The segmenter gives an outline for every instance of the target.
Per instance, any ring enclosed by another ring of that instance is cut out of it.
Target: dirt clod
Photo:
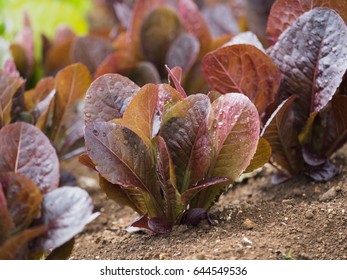
[[[255,226],[254,222],[247,218],[243,223],[242,225],[244,229],[251,230],[255,227]]]
[[[334,187],[333,187],[328,190],[328,191],[324,193],[319,197],[319,201],[323,202],[331,200],[335,198],[337,194],[336,188]]]

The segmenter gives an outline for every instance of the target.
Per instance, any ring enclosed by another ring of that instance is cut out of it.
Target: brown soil
[[[96,210],[101,212],[100,216],[85,229],[77,238],[71,259],[347,259],[347,147],[335,156],[334,162],[341,168],[341,174],[328,183],[315,183],[304,177],[274,186],[270,181],[271,168],[267,167],[255,177],[236,185],[220,198],[219,202],[211,209],[212,218],[217,221],[217,226],[211,226],[204,222],[200,223],[198,227],[176,226],[171,233],[163,235],[155,235],[147,233],[127,233],[126,228],[137,215],[132,210],[126,207],[121,207],[110,200],[98,189],[94,174],[90,170],[79,167],[74,161],[68,164],[69,168],[79,176],[79,181],[90,193],[94,201]]]

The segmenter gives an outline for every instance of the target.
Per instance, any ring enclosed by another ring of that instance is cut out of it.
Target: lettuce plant
[[[48,136],[55,148],[60,159],[66,159],[84,151],[83,130],[83,114],[82,110],[85,93],[91,82],[90,74],[86,66],[79,63],[70,65],[59,71],[55,77],[48,77],[41,79],[34,89],[28,90],[24,92],[24,81],[19,75],[12,62],[8,61],[7,65],[4,69],[0,69],[0,128],[7,124],[20,120],[33,124]]]
[[[54,78],[48,77],[41,79],[34,89],[28,90],[24,94],[25,109],[28,113],[27,121],[32,123],[47,135],[54,145],[60,159],[64,159],[69,158],[84,151],[83,130],[83,114],[82,109],[84,96],[92,80],[88,68],[82,64],[76,63],[68,66],[59,71]]]
[[[208,218],[207,211],[226,187],[237,179],[248,167],[256,151],[259,138],[260,124],[257,110],[248,98],[241,94],[227,94],[213,99],[203,94],[195,94],[188,97],[166,84],[148,84],[140,88],[129,79],[117,74],[106,74],[95,80],[87,91],[85,103],[85,138],[87,153],[79,157],[82,163],[97,170],[99,174],[101,188],[112,199],[120,204],[129,206],[139,213],[140,217],[132,226],[151,230],[156,233],[164,233],[170,231],[174,225],[182,223],[197,224],[201,219]],[[260,167],[262,156],[257,155],[251,168]]]
[[[228,13],[226,9],[205,9],[214,27],[210,27],[196,4],[191,0],[170,1],[166,0],[151,0],[149,1],[136,1],[131,10],[126,4],[116,4],[116,12],[125,30],[117,36],[113,43],[114,51],[96,68],[95,78],[107,73],[118,73],[128,77],[141,85],[148,83],[159,83],[166,78],[165,63],[171,68],[178,67],[182,68],[182,83],[188,93],[201,92],[206,89],[206,84],[201,75],[200,65],[202,56],[207,52],[221,45],[231,37],[231,31],[238,32],[238,26],[230,15],[217,20],[218,15]],[[128,10],[129,18],[123,19],[124,10]]]
[[[345,18],[345,10],[336,2],[313,1],[314,5],[308,5],[308,1],[293,1],[289,2],[277,0],[271,10],[268,26],[269,40],[277,43],[266,50],[259,49],[259,44],[249,37],[238,40],[230,45],[218,49],[205,55],[202,63],[204,76],[211,88],[218,91],[222,94],[232,91],[238,91],[248,96],[256,106],[261,117],[264,125],[261,135],[271,145],[272,151],[271,161],[279,170],[278,174],[273,178],[276,183],[304,172],[315,180],[328,180],[337,174],[338,170],[329,159],[336,151],[346,143],[346,132],[345,111],[346,105],[344,76],[347,68],[347,28],[344,21],[337,12],[341,12]],[[319,6],[327,6],[332,8],[323,8]]]
[[[287,177],[293,176],[303,171],[315,180],[327,180],[337,174],[338,170],[328,159],[347,141],[346,134],[346,111],[347,99],[339,93],[347,67],[347,28],[345,22],[334,10],[326,8],[315,8],[303,14],[290,26],[282,33],[277,42],[269,51],[270,56],[280,69],[283,75],[277,100],[282,103],[269,121],[263,136],[268,139],[273,148],[274,162],[280,167],[283,174]]]
[[[77,187],[64,186],[59,188],[59,161],[55,151],[47,137],[37,128],[30,124],[18,122],[3,127],[0,131],[0,253],[0,259],[30,259],[45,258],[52,259],[68,257],[72,248],[74,236],[82,230],[86,224],[95,218],[98,214],[92,214],[92,202],[87,192]]]

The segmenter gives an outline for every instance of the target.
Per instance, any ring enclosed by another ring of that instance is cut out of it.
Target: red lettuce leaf
[[[180,93],[183,98],[187,97],[187,95],[185,91],[181,85],[180,81],[182,77],[182,69],[177,67],[175,67],[172,69],[171,69],[167,66],[165,66],[168,73],[170,84],[172,81],[172,83],[176,90]],[[179,75],[176,74],[180,73],[179,74]],[[179,76],[180,78],[177,77]]]
[[[295,100],[295,96],[291,96],[281,104],[273,114],[266,124],[261,135],[270,143],[272,150],[272,156],[271,161],[284,172],[288,176],[297,175],[303,167],[303,160],[301,156],[301,149],[298,137],[298,131],[296,128],[294,123],[295,119],[294,113],[292,109],[293,103]]]
[[[283,79],[280,88],[280,99],[283,100],[296,93],[297,97],[293,108],[295,112],[298,125],[303,128],[311,112],[318,112],[327,105],[332,98],[340,84],[347,68],[347,26],[339,15],[332,10],[324,8],[316,8],[304,14],[290,27],[283,33],[279,40],[270,51],[270,55],[283,74]]]
[[[20,75],[14,74],[14,75],[2,69],[0,69],[0,128],[5,125],[9,123],[10,123],[11,119],[12,101],[13,98],[18,89],[20,88],[23,83],[23,80],[18,76]]]
[[[206,6],[202,11],[205,20],[207,24],[212,37],[215,38],[227,34],[236,34],[240,32],[239,28],[238,23],[235,17],[232,12],[231,7],[228,6],[228,4],[221,4],[217,3],[217,4]]]
[[[272,44],[276,43],[281,34],[291,25],[304,13],[317,7],[324,7],[332,9],[339,13],[342,18],[347,22],[347,8],[346,10],[347,0],[293,0],[289,1],[285,0],[277,0],[273,5],[270,12],[266,31],[269,42]]]
[[[125,187],[129,186],[133,186],[149,192],[149,186],[154,187],[155,173],[154,162],[151,149],[144,142],[139,136],[129,129],[119,124],[111,123],[98,122],[86,126],[85,133],[86,147],[89,155],[102,177],[114,184],[118,184]]]
[[[142,25],[144,20],[151,11],[164,5],[165,4],[165,0],[149,0],[145,1],[141,0],[136,0],[135,4],[134,5],[132,16],[132,20],[130,26],[129,33],[127,34],[128,38],[129,41],[130,39],[131,48],[138,51],[140,48],[140,37]]]
[[[117,74],[107,74],[100,77],[92,83],[86,93],[84,113],[85,117],[85,123],[88,124],[94,122],[107,121],[122,117],[124,112],[133,96],[135,95],[140,88],[130,80],[127,78]]]
[[[0,180],[2,184],[7,186],[6,196],[7,200],[8,208],[9,213],[15,226],[14,231],[17,232],[21,231],[27,228],[35,219],[39,217],[40,212],[41,208],[42,196],[39,189],[33,182],[33,181],[21,174],[17,174],[10,172],[1,175]]]
[[[71,59],[73,63],[83,63],[89,70],[93,74],[101,63],[103,62],[106,57],[112,53],[112,46],[110,42],[101,37],[92,36],[91,34],[86,36],[77,38],[74,42],[71,47]]]
[[[85,225],[95,219],[100,213],[96,213],[92,214],[93,207],[91,198],[89,197],[88,193],[80,188],[72,187],[62,187],[46,194],[43,199],[42,210],[42,222],[48,229],[47,233],[39,238],[36,242],[36,246],[44,250],[56,248],[62,245],[71,239],[78,233],[82,231]]]
[[[177,190],[176,179],[173,162],[169,153],[167,145],[162,137],[159,136],[153,139],[155,144],[156,158],[156,167],[158,179],[160,182],[163,195],[164,203],[164,209],[166,221],[167,224],[170,225],[176,224],[183,210],[183,205],[181,201],[181,196]]]
[[[177,185],[181,193],[197,182],[195,180],[203,177],[211,150],[211,144],[208,142],[209,138],[205,136],[203,132],[206,132],[206,118],[211,106],[209,99],[206,95],[198,94],[187,97],[179,102],[167,112],[163,119],[160,130],[160,136],[164,138],[169,150],[174,164],[177,181]]]
[[[212,38],[207,24],[194,1],[190,0],[180,0],[178,3],[178,11],[180,15],[184,25],[187,31],[195,36],[198,40],[200,44],[200,54],[203,55],[210,50],[212,43]]]
[[[208,212],[205,210],[207,209],[199,208],[194,208],[190,209],[184,213],[181,220],[181,224],[184,224],[196,226],[203,220],[207,220],[209,223],[210,224],[215,224],[213,220],[210,218]]]
[[[218,49],[205,55],[202,64],[203,74],[210,87],[224,94],[227,93],[237,92],[242,93],[249,97],[256,106],[261,116],[264,113],[268,105],[274,101],[280,83],[281,75],[279,69],[271,60],[267,55],[252,45],[233,45]]]
[[[178,16],[174,10],[170,8],[166,7],[161,7],[156,9],[155,9],[146,16],[143,21],[141,28],[140,36],[141,40],[141,45],[142,53],[145,58],[156,66],[160,73],[164,73],[165,71],[164,67],[166,55],[171,45],[174,41],[182,32],[182,28],[180,20]]]
[[[256,151],[259,138],[260,128],[260,123],[257,110],[250,100],[242,94],[232,93],[223,95],[212,103],[212,107],[208,116],[208,125],[212,141],[212,154],[209,167],[208,174],[215,177],[226,177],[235,180],[243,173],[250,163]]]
[[[78,63],[76,64],[72,64],[58,72],[57,76],[55,78],[55,87],[57,92],[54,105],[54,112],[51,138],[59,150],[61,147],[62,136],[70,126],[69,120],[74,117],[76,114],[78,102],[81,102],[84,98],[86,92],[91,82],[91,79],[89,71],[83,64]]]
[[[43,194],[58,187],[59,183],[59,163],[55,149],[53,148],[48,139],[39,129],[27,123],[17,122],[17,123],[6,126],[0,130],[0,172],[9,172],[20,173],[31,179],[40,189]]]
[[[180,67],[185,75],[191,68],[197,59],[200,51],[200,46],[199,42],[193,35],[185,33],[179,36],[173,43],[169,49],[166,56],[166,62],[169,68]]]
[[[331,162],[327,159],[323,164],[316,166],[310,166],[306,167],[305,174],[312,178],[313,180],[318,181],[328,181],[338,174],[339,172],[338,168]]]
[[[331,102],[331,108],[328,108],[328,112],[326,113],[325,117],[322,116],[323,121],[325,121],[325,128],[323,141],[321,149],[321,153],[322,153],[328,158],[331,156],[346,143],[347,139],[347,96],[339,95],[335,95]]]
[[[125,111],[122,119],[118,119],[113,122],[115,122],[123,125],[130,129],[143,139],[143,141],[150,147],[151,145],[151,139],[158,134],[159,129],[162,116],[166,110],[181,99],[181,97],[178,92],[168,85],[164,84],[160,85],[147,84],[139,90],[137,94],[133,98]]]

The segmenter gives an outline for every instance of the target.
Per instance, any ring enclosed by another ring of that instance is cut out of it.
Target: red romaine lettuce
[[[273,154],[272,160],[287,177],[291,177],[303,172],[316,180],[328,180],[338,173],[338,169],[328,160],[346,141],[345,113],[346,99],[339,93],[347,67],[347,28],[345,22],[334,10],[326,8],[314,8],[303,14],[282,33],[277,42],[269,51],[269,55],[281,70],[283,77],[277,96],[277,102],[284,102],[274,113],[265,128],[264,137],[271,143]],[[337,9],[335,1],[327,1],[327,5]],[[314,1],[317,5],[318,1]]]
[[[201,94],[196,94],[185,98],[169,85],[164,84],[156,85],[150,84],[143,86],[132,98],[122,115],[114,108],[121,108],[126,102],[125,96],[132,96],[134,85],[128,88],[121,87],[100,96],[98,85],[105,80],[111,80],[115,83],[123,83],[127,79],[117,74],[110,74],[101,77],[92,84],[87,95],[89,106],[85,108],[85,116],[93,116],[94,122],[88,117],[86,121],[85,138],[88,155],[84,155],[81,161],[99,172],[101,187],[110,198],[123,205],[128,205],[140,214],[140,218],[133,223],[134,227],[149,229],[157,233],[163,233],[171,230],[174,224],[189,223],[190,218],[195,225],[197,217],[207,217],[206,212],[226,186],[234,182],[249,165],[256,151],[260,129],[260,124],[257,110],[247,97],[238,93],[224,95],[211,102],[208,96]],[[110,98],[119,102],[112,104],[115,119],[111,120],[109,113],[105,118],[103,107],[97,117],[91,101],[109,104]],[[256,168],[263,164],[259,162],[253,167]],[[196,212],[192,209],[202,209]],[[96,99],[93,95],[101,97]]]
[[[76,187],[59,187],[59,162],[55,150],[51,145],[48,138],[38,129],[27,123],[18,122],[4,127],[0,130],[0,235],[0,259],[29,259],[47,257],[49,253],[51,258],[55,258],[55,249],[64,246],[64,251],[72,249],[66,244],[72,244],[70,240],[83,229],[85,225],[95,218],[99,214],[92,214],[92,201],[86,191]]]

